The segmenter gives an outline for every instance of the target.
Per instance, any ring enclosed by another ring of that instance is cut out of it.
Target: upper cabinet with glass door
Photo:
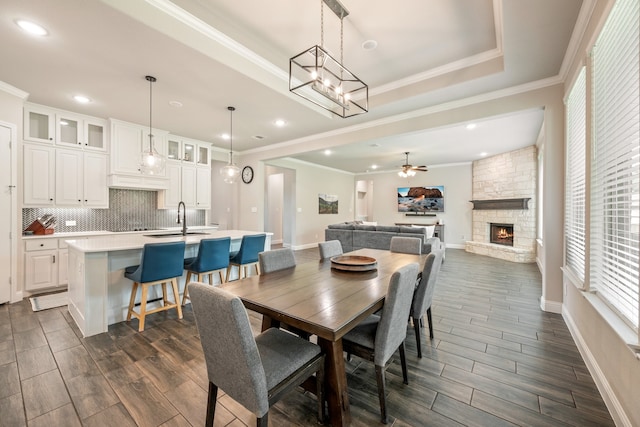
[[[107,151],[107,121],[102,119],[54,109],[33,104],[26,104],[24,111],[24,139],[28,141],[53,143],[71,148],[78,148],[102,151]]]
[[[210,151],[208,143],[199,143],[197,147],[197,166],[210,167]]]
[[[196,141],[173,135],[169,135],[168,142],[168,151],[167,160],[190,165],[195,165],[198,154],[198,144]]]

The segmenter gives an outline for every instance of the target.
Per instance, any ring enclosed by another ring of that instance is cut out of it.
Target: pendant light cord
[[[145,77],[147,81],[149,81],[150,85],[150,89],[149,102],[150,105],[149,110],[149,151],[152,155],[153,151],[152,138],[153,138],[152,131],[152,87],[153,83],[157,80],[155,77],[149,75]]]
[[[230,164],[233,164],[233,111],[235,111],[235,107],[230,106],[228,109],[230,112],[230,133],[229,137],[230,141]]]
[[[321,43],[320,45],[323,49],[324,47],[324,22],[323,15],[324,5],[324,1],[322,0],[320,0],[320,4],[321,12],[320,17],[321,15]]]

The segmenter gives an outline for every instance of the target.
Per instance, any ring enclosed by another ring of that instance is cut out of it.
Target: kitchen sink
[[[163,237],[170,237],[183,236],[182,232],[173,232],[169,233],[151,234],[146,234],[143,236],[150,237],[160,238]],[[209,234],[205,232],[197,232],[195,231],[191,232],[187,231],[186,235],[200,235]]]

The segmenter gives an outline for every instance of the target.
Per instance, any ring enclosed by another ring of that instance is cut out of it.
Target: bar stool
[[[230,254],[229,265],[227,269],[227,281],[230,277],[230,273],[234,265],[237,266],[239,270],[238,275],[240,280],[243,278],[242,271],[244,267],[244,276],[246,277],[248,273],[248,267],[254,265],[256,270],[256,274],[260,274],[258,263],[258,253],[264,251],[264,246],[266,238],[266,234],[258,234],[254,235],[246,235],[242,237],[240,247],[238,252]]]
[[[182,319],[182,311],[179,302],[179,296],[177,278],[182,276],[185,247],[185,241],[176,242],[149,244],[144,244],[140,265],[125,268],[124,276],[134,282],[127,314],[127,323],[133,316],[139,318],[139,332],[144,331],[145,315],[176,308],[179,318]],[[151,310],[146,310],[148,287],[153,286],[161,283],[163,297],[162,306]],[[138,286],[141,286],[141,300],[139,313],[134,311],[135,300]],[[166,282],[171,282],[174,296],[174,303],[170,302],[167,298]]]
[[[213,285],[213,273],[218,272],[219,274],[221,283],[225,283],[224,271],[229,267],[230,237],[223,237],[225,238],[201,239],[199,246],[197,256],[193,258],[184,259],[184,268],[187,272],[184,291],[181,305],[185,305],[186,301],[189,297],[187,284],[190,283],[192,274],[196,276],[196,281],[203,282],[203,276],[208,274],[209,284]]]

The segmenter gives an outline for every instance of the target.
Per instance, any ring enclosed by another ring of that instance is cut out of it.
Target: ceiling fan
[[[409,152],[405,152],[405,163],[401,167],[402,169],[398,173],[399,176],[404,177],[410,177],[415,175],[416,171],[420,171],[424,172],[428,171],[427,166],[423,165],[419,166],[414,166],[409,163],[408,158]]]

